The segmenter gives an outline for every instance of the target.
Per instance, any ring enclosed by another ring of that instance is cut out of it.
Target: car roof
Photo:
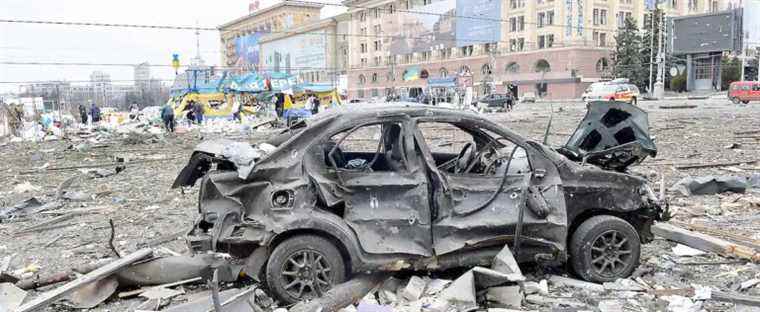
[[[315,116],[314,121],[337,118],[361,119],[375,117],[380,117],[396,115],[408,115],[412,117],[437,115],[435,116],[449,116],[470,117],[473,119],[482,119],[482,117],[470,112],[449,108],[422,104],[410,102],[388,102],[386,103],[357,103],[348,105],[344,105],[328,110],[323,114],[319,114]]]

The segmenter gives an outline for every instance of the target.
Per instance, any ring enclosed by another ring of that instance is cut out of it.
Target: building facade
[[[340,67],[339,61],[339,52],[337,48],[338,39],[336,34],[338,21],[333,18],[329,18],[289,29],[288,33],[274,33],[263,37],[260,41],[260,67],[268,71],[281,72],[297,76],[299,81],[313,83],[330,83],[337,84],[340,76],[343,72]]]
[[[374,0],[345,0],[350,21],[348,32],[355,35],[348,39],[348,98],[372,98],[394,94],[404,96],[414,90],[425,88],[428,78],[464,76],[478,96],[494,89],[502,93],[508,84],[516,85],[519,95],[530,92],[549,99],[578,98],[590,83],[609,77],[612,63],[610,56],[617,31],[628,17],[635,19],[640,29],[648,18],[645,0]],[[671,14],[688,14],[701,10],[726,9],[728,0],[688,0],[697,4],[690,12],[688,4],[684,13],[681,4],[684,0],[667,0],[675,7]]]
[[[139,89],[148,89],[150,86],[151,75],[150,66],[148,62],[145,62],[135,65],[134,70],[134,85]]]
[[[266,35],[282,33],[305,24],[315,22],[320,19],[321,4],[315,4],[307,2],[291,1],[285,1],[272,6],[254,11],[247,15],[219,26],[222,55],[221,64],[227,68],[241,72],[267,70],[259,67],[261,62],[260,51],[260,40]]]

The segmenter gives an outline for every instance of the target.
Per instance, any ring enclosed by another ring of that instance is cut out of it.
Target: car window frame
[[[418,124],[425,122],[429,122],[450,123],[456,127],[455,123],[470,123],[476,128],[482,128],[502,137],[510,142],[514,144],[514,148],[521,148],[525,151],[529,169],[525,174],[533,174],[535,168],[532,157],[532,153],[536,152],[526,141],[521,139],[518,135],[504,131],[495,125],[492,125],[487,122],[481,122],[480,120],[456,117],[440,116],[422,116],[413,118],[410,124],[414,129],[414,133],[419,133],[421,141],[420,144],[424,144],[424,148],[420,148],[426,161],[425,162],[428,169],[433,170],[439,175],[471,176],[487,178],[491,178],[494,176],[485,176],[478,174],[455,174],[438,170],[437,166],[430,168],[431,164],[428,159],[428,156],[434,165],[435,163],[432,152]],[[498,143],[498,139],[492,137],[487,133],[479,129],[472,129],[479,132],[479,134],[488,137]],[[509,167],[504,173],[509,176]],[[468,132],[463,129],[462,131]]]
[[[328,142],[333,137],[343,132],[350,131],[339,142],[335,142],[335,146],[331,149],[322,165],[326,168],[334,170],[341,184],[345,184],[340,172],[357,172],[357,171],[338,167],[331,155],[350,134],[363,127],[375,125],[381,125],[387,123],[397,123],[402,126],[401,134],[405,139],[403,154],[404,168],[398,171],[372,171],[366,172],[367,174],[393,172],[401,174],[409,174],[414,172],[411,163],[406,141],[406,132],[409,131],[408,126],[408,118],[399,118],[396,116],[390,118],[372,119],[365,119],[347,126],[341,127],[329,132],[318,140],[318,145],[322,145]],[[382,147],[384,133],[378,140],[378,145]],[[375,156],[378,156],[377,151]]]

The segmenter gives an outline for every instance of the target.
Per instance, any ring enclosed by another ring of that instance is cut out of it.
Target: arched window
[[[606,72],[609,68],[609,63],[608,59],[603,57],[598,60],[596,64],[596,71],[601,73],[602,72]]]
[[[377,83],[378,81],[378,75],[377,73],[373,73],[371,77],[372,81],[372,83]]]
[[[462,74],[466,74],[471,73],[469,66],[465,65],[464,65],[460,67],[459,73]]]
[[[420,76],[419,76],[421,79],[425,79],[429,78],[429,73],[428,71],[423,69],[423,70],[420,71]]]
[[[366,77],[362,74],[360,74],[358,78],[359,84],[359,85],[363,85],[366,84]]]
[[[449,77],[448,76],[448,70],[446,68],[442,68],[439,70],[439,74],[441,78]]]
[[[484,64],[481,68],[481,73],[484,75],[488,75],[492,74],[492,70],[490,64]]]
[[[515,62],[512,62],[507,65],[505,70],[507,74],[508,73],[519,73],[520,69],[520,65]]]
[[[535,64],[534,72],[549,72],[551,71],[551,67],[548,61],[544,59],[539,59]]]

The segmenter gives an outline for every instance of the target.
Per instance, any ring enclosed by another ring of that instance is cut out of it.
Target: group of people
[[[91,123],[98,123],[101,119],[101,113],[100,109],[97,105],[93,103],[90,108],[89,115],[85,104],[80,104],[78,108],[82,124],[88,124],[88,119],[91,118]]]

